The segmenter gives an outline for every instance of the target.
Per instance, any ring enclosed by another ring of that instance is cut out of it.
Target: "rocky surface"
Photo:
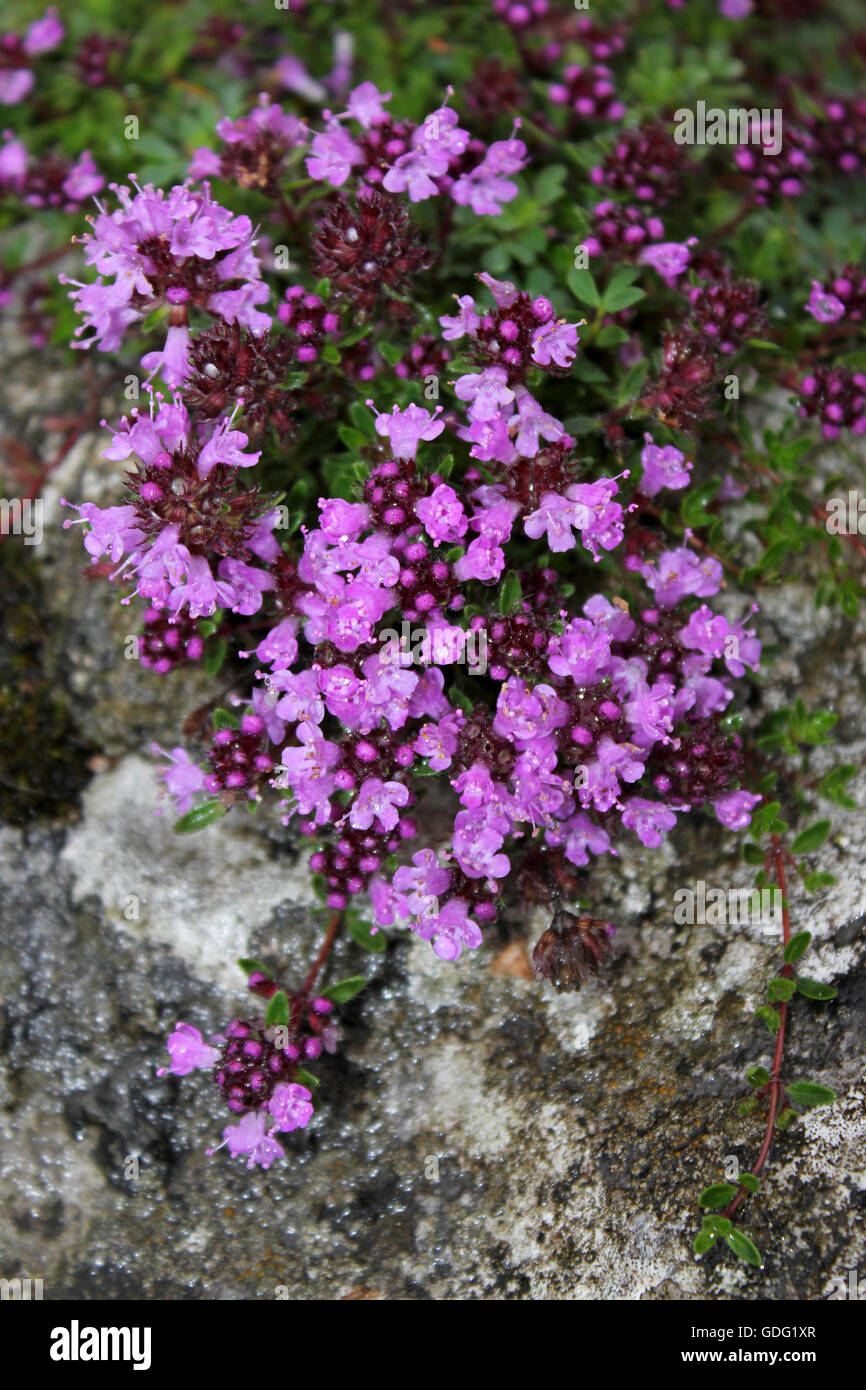
[[[3,1027],[0,1273],[43,1278],[45,1297],[195,1299],[379,1297],[385,1299],[822,1299],[852,1265],[866,1273],[863,1049],[866,989],[857,968],[864,951],[866,826],[860,812],[834,812],[834,833],[814,862],[838,875],[838,885],[813,898],[792,888],[793,922],[816,937],[807,972],[840,988],[834,1004],[796,1003],[791,1012],[786,1074],[836,1087],[838,1104],[810,1112],[777,1140],[758,1200],[748,1204],[741,1221],[766,1256],[763,1270],[748,1269],[718,1247],[698,1262],[691,1252],[700,1188],[721,1178],[729,1155],[750,1166],[764,1133],[760,1115],[739,1116],[746,1066],[770,1061],[771,1036],[751,1015],[779,958],[773,938],[754,926],[676,926],[673,892],[696,882],[746,888],[734,841],[708,820],[684,826],[658,854],[638,849],[594,875],[599,912],[617,922],[618,957],[604,984],[558,998],[520,968],[545,919],[525,920],[457,966],[438,961],[426,944],[396,934],[385,956],[338,945],[333,978],[369,969],[371,986],[343,1011],[344,1039],[337,1056],[317,1064],[324,1102],[308,1131],[284,1137],[287,1157],[265,1174],[204,1150],[218,1141],[227,1115],[206,1077],[157,1078],[166,1032],[179,1017],[210,1033],[244,1008],[243,977],[231,962],[244,953],[303,972],[322,930],[304,860],[267,820],[233,814],[200,836],[176,838],[159,807],[148,742],[177,742],[177,724],[207,689],[194,671],[167,683],[122,656],[128,620],[104,585],[83,582],[79,533],[60,530],[59,496],[114,499],[94,439],[83,439],[47,485],[44,545],[15,552],[44,595],[47,634],[38,654],[63,705],[80,775],[66,789],[71,810],[37,801],[0,832]],[[779,649],[760,698],[771,709],[796,692],[839,711],[839,741],[816,755],[819,771],[840,760],[860,764],[865,746],[863,631],[809,607],[808,591],[789,587],[763,595],[762,624]],[[866,801],[866,775],[857,775],[851,791]]]

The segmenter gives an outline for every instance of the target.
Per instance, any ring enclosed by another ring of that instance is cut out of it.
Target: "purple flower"
[[[645,434],[645,444],[640,456],[643,472],[641,491],[648,497],[652,497],[663,488],[678,490],[686,486],[689,481],[689,473],[693,466],[692,462],[687,462],[682,452],[674,446],[659,447],[654,444],[651,435]]]
[[[640,797],[632,797],[626,800],[622,814],[623,825],[636,832],[643,845],[650,848],[657,848],[661,846],[664,836],[676,823],[676,813],[660,802],[652,802]]]
[[[725,641],[731,630],[725,616],[715,614],[704,604],[693,613],[685,627],[680,631],[679,638],[683,645],[691,650],[695,650],[712,657],[721,657],[724,653]]]
[[[408,788],[401,783],[393,781],[384,783],[378,778],[367,778],[362,784],[357,797],[351,808],[349,815],[350,824],[356,829],[368,829],[376,822],[379,833],[388,833],[397,826],[399,818],[398,807],[404,807],[408,804],[410,796]]]
[[[466,295],[460,297],[454,296],[459,308],[459,314],[452,316],[444,315],[440,317],[439,322],[443,329],[442,338],[447,341],[457,340],[466,335],[474,337],[481,322],[475,308],[473,297]]]
[[[61,499],[63,505],[79,512],[80,521],[87,523],[89,528],[84,537],[84,545],[95,564],[105,553],[115,565],[119,562],[125,554],[135,549],[144,539],[144,535],[138,528],[135,508],[129,505],[100,509],[93,504],[87,502],[77,505]],[[69,519],[62,524],[64,529],[81,523]]]
[[[285,618],[272,629],[256,648],[256,655],[260,661],[271,665],[274,672],[281,672],[290,667],[296,658],[298,649],[296,637],[297,618]]]
[[[593,823],[587,814],[582,811],[572,816],[553,832],[547,831],[547,841],[555,845],[563,841],[565,857],[572,863],[579,867],[584,867],[589,861],[589,851],[596,855],[612,851],[608,832]]]
[[[690,258],[690,252],[688,243],[659,242],[643,249],[638,257],[638,262],[652,267],[670,284],[687,268]]]
[[[77,287],[69,293],[84,321],[76,330],[77,347],[87,348],[95,344],[103,351],[117,351],[126,328],[162,304],[197,304],[203,309],[246,324],[258,336],[270,325],[270,317],[253,308],[269,296],[253,251],[254,233],[249,217],[236,216],[213,201],[207,183],[200,192],[180,184],[167,191],[135,186],[134,194],[125,186],[111,185],[121,206],[110,213],[101,209],[90,231],[83,236],[87,263],[96,267],[97,281],[85,285],[61,275],[60,281]],[[170,368],[177,368],[180,338],[170,352]],[[85,341],[80,335],[89,330],[94,335]],[[226,288],[214,289],[214,280]],[[152,250],[160,246],[158,259]]]
[[[155,743],[150,746],[153,753],[170,759],[169,767],[157,768],[157,775],[162,778],[167,791],[176,801],[177,814],[182,816],[191,809],[195,796],[205,790],[205,775],[203,770],[198,764],[193,763],[186,751],[180,746],[168,752]]]
[[[165,1043],[172,1060],[168,1068],[160,1068],[157,1074],[161,1076],[169,1072],[178,1076],[183,1076],[198,1068],[210,1068],[216,1065],[221,1055],[218,1049],[205,1043],[199,1030],[192,1026],[179,1021]]]
[[[744,790],[739,790],[726,793],[713,801],[713,808],[718,819],[723,826],[735,830],[741,830],[750,824],[752,808],[761,801],[761,797]]]
[[[603,813],[617,804],[620,791],[620,779],[629,783],[639,780],[644,770],[640,749],[634,744],[617,743],[606,734],[599,740],[595,759],[586,764],[586,779],[584,784],[578,787],[579,798],[583,807],[592,806]]]
[[[311,144],[311,152],[306,161],[307,170],[312,178],[329,183],[332,187],[338,187],[347,181],[353,166],[364,163],[364,155],[360,147],[340,125],[338,120],[332,120],[325,131],[314,134]]]
[[[347,110],[344,114],[358,121],[365,130],[389,121],[388,113],[384,111],[382,104],[391,100],[391,93],[380,93],[373,82],[365,81],[350,92]]]
[[[401,411],[395,404],[391,413],[376,413],[375,426],[378,435],[388,437],[395,458],[408,460],[415,458],[418,444],[421,440],[429,441],[435,439],[444,430],[444,423],[436,418],[443,407],[437,407],[433,414],[413,403]],[[367,404],[375,411],[374,403],[368,399]]]
[[[461,716],[452,711],[437,723],[424,723],[413,746],[414,751],[422,757],[427,758],[431,769],[438,772],[447,769],[450,765],[459,745],[458,722]]]
[[[277,1083],[268,1103],[268,1110],[274,1122],[269,1132],[269,1136],[278,1131],[284,1132],[306,1127],[314,1113],[311,1092],[303,1085],[292,1083]]]
[[[369,523],[369,508],[363,504],[353,504],[338,498],[320,498],[318,503],[321,514],[321,529],[328,541],[334,544],[345,542],[355,538]]]
[[[649,748],[654,742],[668,743],[674,726],[675,708],[673,699],[674,683],[670,676],[662,676],[651,686],[643,685],[624,706],[624,712],[629,723],[632,727],[632,736],[639,746]]]
[[[543,411],[540,405],[526,388],[519,386],[516,390],[517,414],[517,431],[515,441],[516,452],[523,457],[534,458],[539,451],[541,437],[551,443],[561,439],[565,433],[563,426],[555,417]]]
[[[481,162],[468,173],[461,174],[450,189],[451,196],[460,205],[469,205],[477,216],[498,215],[501,211],[501,204],[512,200],[519,191],[518,185],[505,176],[523,168],[527,162],[527,148],[522,141],[513,138],[491,144]]]
[[[62,41],[65,35],[65,30],[55,7],[50,7],[45,13],[42,18],[33,22],[30,26],[23,42],[24,49],[29,56],[34,56],[49,51]]]
[[[610,658],[611,636],[593,622],[577,618],[567,625],[561,634],[554,634],[550,639],[547,651],[548,665],[555,674],[564,678],[569,677],[579,686],[593,685]]]
[[[495,807],[489,807],[460,811],[455,819],[452,844],[455,856],[463,872],[470,878],[505,878],[510,870],[510,863],[506,855],[499,852],[504,842],[504,830],[507,824]]]
[[[412,855],[413,869],[406,866],[397,869],[393,881],[393,887],[405,902],[407,910],[413,917],[420,918],[435,916],[439,912],[438,899],[448,889],[452,876],[451,871],[440,866],[435,854],[429,849],[423,849]]]
[[[575,540],[573,529],[578,526],[579,509],[573,500],[549,491],[541,497],[538,508],[524,519],[524,529],[527,535],[534,539],[538,539],[546,533],[547,546],[553,553],[560,553],[574,548]]]
[[[474,578],[486,582],[492,582],[499,578],[505,566],[505,554],[490,536],[481,535],[471,542],[466,552],[457,562],[454,567],[454,572],[457,578],[464,581]]]
[[[450,961],[460,958],[463,947],[476,948],[482,943],[482,934],[476,923],[468,917],[469,907],[463,899],[451,898],[437,915],[424,917],[415,924],[417,934],[432,944],[434,952],[442,959]]]
[[[836,295],[824,290],[819,281],[813,280],[810,298],[805,310],[821,323],[833,323],[845,316],[845,305]]]
[[[578,341],[577,326],[562,320],[549,320],[534,331],[532,338],[532,359],[540,365],[549,367],[553,364],[563,369],[568,368],[574,358]]]
[[[500,687],[497,703],[497,711],[493,726],[495,732],[520,746],[551,732],[565,723],[568,716],[568,708],[551,686],[541,683],[530,689],[520,677],[512,676]]]
[[[519,293],[512,282],[497,280],[487,272],[481,272],[476,276],[488,289],[493,297],[498,308],[503,309],[509,309],[519,298]]]
[[[595,561],[600,560],[599,547],[609,551],[621,543],[624,534],[622,506],[611,500],[618,490],[616,479],[603,478],[592,484],[575,484],[568,487],[567,496],[574,504],[575,526],[581,531],[584,548],[591,552]]]
[[[267,1170],[275,1159],[284,1156],[284,1151],[280,1144],[267,1134],[267,1110],[249,1111],[237,1124],[227,1126],[223,1131],[223,1143],[228,1146],[231,1156],[248,1155],[247,1167],[251,1169],[258,1165]]]
[[[454,542],[460,540],[467,530],[467,520],[462,504],[453,488],[442,482],[435,487],[430,496],[419,500],[415,509],[418,520],[422,522],[427,533],[437,546],[443,542]]]
[[[491,420],[498,415],[501,407],[511,403],[515,397],[514,391],[509,388],[507,382],[507,373],[502,367],[492,366],[479,373],[471,373],[463,375],[455,382],[454,389],[458,399],[469,403],[468,417],[473,420]]]
[[[306,720],[297,725],[296,734],[300,742],[299,746],[283,748],[281,757],[282,769],[276,774],[275,785],[289,785],[295,796],[302,814],[316,813],[317,820],[325,814],[329,798],[334,788],[334,777],[331,770],[340,762],[342,755],[339,746],[325,739],[317,725]]]
[[[685,596],[708,597],[718,592],[722,584],[723,574],[721,563],[711,557],[700,558],[686,545],[675,550],[664,552],[658,557],[655,566],[648,564],[641,569],[642,577],[653,592],[657,603],[666,608],[675,606]]]
[[[363,712],[363,698],[365,683],[359,679],[348,666],[339,664],[321,672],[319,676],[319,685],[329,713],[351,728],[357,728]]]

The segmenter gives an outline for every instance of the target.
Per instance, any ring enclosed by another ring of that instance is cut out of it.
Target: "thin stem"
[[[331,916],[326,934],[318,955],[309,972],[301,990],[301,996],[304,1002],[312,992],[319,974],[327,960],[343,920],[343,915],[341,911],[336,911]]]

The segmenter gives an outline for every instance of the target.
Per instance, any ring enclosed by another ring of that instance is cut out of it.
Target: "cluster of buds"
[[[632,205],[619,204],[605,199],[594,207],[590,236],[584,239],[584,246],[589,256],[604,256],[614,260],[633,260],[652,243],[661,242],[664,235],[664,225],[660,219]]]
[[[759,205],[766,205],[773,196],[796,197],[804,192],[806,177],[812,167],[814,140],[805,128],[800,128],[788,122],[784,128],[784,142],[780,150],[776,137],[781,135],[772,126],[762,129],[762,141],[758,145],[738,145],[733,158],[738,168],[751,179],[754,199]]]
[[[396,295],[403,296],[416,275],[430,264],[432,258],[412,226],[408,211],[400,200],[376,191],[361,191],[353,204],[343,198],[332,198],[312,237],[311,246],[316,274],[329,280],[337,300],[345,299],[358,312],[369,314],[384,300],[393,309]]]
[[[824,439],[837,439],[843,429],[850,429],[856,436],[866,432],[866,375],[847,367],[817,367],[800,382],[800,416],[818,418],[820,422]]]
[[[642,202],[651,202],[661,207],[675,200],[681,191],[685,164],[683,148],[675,142],[669,130],[660,121],[650,120],[637,127],[624,130],[618,137],[614,146],[601,165],[591,169],[590,177],[593,183],[611,190],[627,192]]]
[[[617,98],[612,71],[603,64],[597,63],[588,68],[576,64],[570,64],[565,67],[562,81],[553,83],[549,86],[548,93],[550,99],[555,105],[568,107],[581,121],[618,121],[625,115],[625,105]]]
[[[759,288],[755,282],[743,279],[735,279],[727,273],[722,277],[693,286],[688,294],[691,309],[689,320],[722,355],[732,355],[749,337],[761,337],[767,330],[767,319],[759,297]]]
[[[174,618],[166,611],[151,607],[145,610],[142,617],[143,626],[139,639],[139,658],[143,666],[163,675],[186,661],[200,660],[204,652],[204,642],[197,624],[186,615]]]
[[[866,273],[858,266],[849,264],[823,284],[817,280],[812,282],[812,292],[806,309],[819,323],[828,324],[844,319],[848,323],[861,323],[866,315]]]
[[[674,428],[687,429],[714,412],[713,393],[719,377],[719,364],[715,346],[711,346],[705,334],[696,328],[686,325],[666,332],[663,338],[661,363],[657,377],[642,399],[642,405],[655,413],[662,422]]]

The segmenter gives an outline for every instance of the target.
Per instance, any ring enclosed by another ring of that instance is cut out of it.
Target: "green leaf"
[[[321,356],[324,361],[332,365],[338,365],[341,359],[339,349],[332,343],[327,343],[322,350]]]
[[[338,430],[338,435],[340,439],[350,451],[357,452],[362,448],[368,446],[368,440],[366,436],[359,431],[349,426],[341,425]]]
[[[649,370],[649,362],[644,358],[630,366],[624,375],[619,385],[617,396],[619,405],[624,405],[633,401],[638,397],[645,378]]]
[[[606,313],[616,313],[637,303],[647,297],[646,292],[635,286],[627,285],[612,285],[605,290],[602,302],[603,308]]]
[[[709,1250],[714,1244],[717,1238],[716,1234],[708,1230],[701,1230],[695,1238],[693,1248],[695,1255],[701,1255]]]
[[[572,266],[566,277],[566,282],[573,295],[581,302],[597,309],[601,304],[601,298],[593,277],[588,269],[583,269]]]
[[[737,1188],[730,1183],[719,1183],[710,1186],[703,1190],[698,1198],[698,1204],[703,1207],[722,1208],[728,1205],[736,1196]]]
[[[837,997],[838,991],[835,987],[803,976],[795,976],[795,984],[797,992],[812,1000],[825,1001]]]
[[[350,934],[357,945],[366,950],[375,953],[381,953],[385,951],[387,946],[387,938],[380,927],[374,934],[369,923],[353,913],[349,917],[348,922]]]
[[[750,1239],[741,1231],[735,1228],[730,1232],[726,1238],[729,1245],[738,1258],[751,1265],[759,1268],[763,1266],[763,1259],[758,1249]]]
[[[619,346],[628,341],[629,335],[626,330],[613,323],[602,327],[595,338],[595,346],[606,348]]]
[[[759,1179],[752,1173],[747,1172],[740,1175],[739,1183],[741,1187],[745,1188],[749,1193],[753,1195],[757,1193],[759,1189]]]
[[[762,1066],[757,1065],[747,1070],[746,1077],[748,1084],[754,1087],[758,1087],[766,1085],[770,1080],[769,1072]]]
[[[294,1074],[294,1079],[299,1083],[307,1087],[314,1094],[320,1083],[316,1077],[303,1068],[297,1068]]]
[[[390,343],[380,343],[377,348],[381,354],[390,365],[395,366],[401,361],[405,353],[405,349]],[[369,332],[369,325],[364,325],[364,332]]]
[[[783,953],[784,962],[789,965],[799,959],[807,950],[811,941],[811,933],[804,931],[796,934],[786,943]]]
[[[794,854],[804,854],[814,852],[825,840],[831,828],[831,821],[827,818],[814,823],[798,835],[792,843],[791,849]]]
[[[213,712],[212,719],[214,730],[219,731],[230,728],[240,728],[240,720],[233,712],[221,707],[216,707]]]
[[[568,172],[564,165],[554,163],[546,166],[534,181],[533,192],[535,198],[541,206],[546,206],[556,200],[562,194],[562,187]]]
[[[846,809],[856,809],[857,802],[849,795],[845,789],[846,783],[856,774],[856,765],[846,764],[833,769],[822,778],[818,785],[818,789],[821,795]]]
[[[775,801],[762,804],[753,814],[750,823],[750,832],[754,838],[767,831],[775,820],[781,807],[779,802]]]
[[[355,976],[346,978],[323,990],[321,996],[337,1004],[346,1003],[363,989],[367,982],[364,976]]]
[[[776,1127],[784,1132],[787,1129],[792,1121],[797,1118],[797,1112],[789,1107],[785,1107],[778,1116],[776,1123]]]
[[[272,979],[271,971],[262,963],[254,958],[239,958],[237,963],[243,972],[249,975],[255,973],[261,973]]]
[[[189,811],[175,822],[172,828],[175,834],[185,834],[194,833],[218,821],[226,812],[226,808],[220,800],[213,799],[203,803]]]
[[[287,996],[283,990],[278,990],[269,1001],[265,1017],[266,1026],[288,1026],[290,1022],[290,1011]]]
[[[769,1003],[786,1002],[792,998],[796,991],[796,986],[793,980],[782,977],[774,977],[768,982],[767,993],[767,999]]]
[[[227,642],[225,638],[219,638],[211,647],[205,660],[204,667],[207,676],[213,678],[219,673],[227,653]]]
[[[803,882],[804,886],[808,892],[813,893],[827,886],[831,886],[837,882],[836,877],[832,874],[826,872],[814,871],[803,875]]]
[[[502,583],[499,596],[499,612],[504,616],[520,611],[523,600],[522,591],[518,574],[513,570],[509,570]]]
[[[807,1108],[830,1104],[836,1099],[835,1091],[817,1083],[799,1082],[785,1086],[785,1093],[788,1101],[794,1105]]]
[[[689,489],[685,494],[682,502],[681,515],[684,525],[691,527],[706,526],[712,518],[706,509],[721,485],[721,479],[716,478],[696,489]]]
[[[732,1228],[732,1222],[727,1218],[717,1213],[711,1213],[703,1215],[701,1226],[702,1230],[711,1232],[717,1236],[726,1236]]]
[[[764,862],[765,856],[764,852],[758,845],[748,842],[743,845],[743,857],[745,862],[754,866],[762,866]]]
[[[780,1026],[781,1020],[779,1013],[774,1009],[766,1005],[760,1007],[754,1011],[757,1018],[761,1019],[770,1032],[775,1034]]]

